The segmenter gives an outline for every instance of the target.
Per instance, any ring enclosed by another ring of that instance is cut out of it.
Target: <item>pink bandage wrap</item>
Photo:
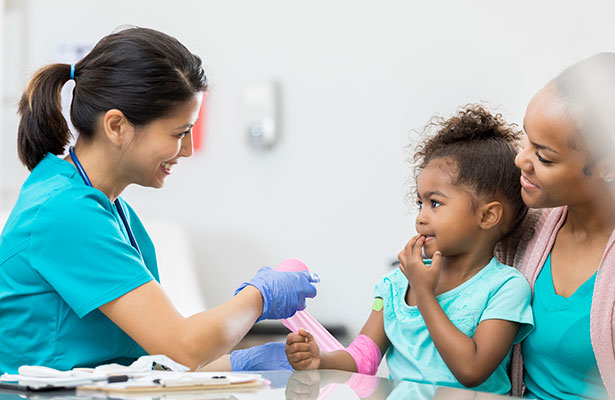
[[[375,375],[377,371],[382,358],[381,351],[373,340],[365,335],[360,335],[346,348],[317,321],[306,310],[296,312],[291,318],[283,319],[282,323],[293,332],[297,333],[298,329],[303,328],[308,329],[318,344],[321,350],[327,352],[339,350],[343,350],[349,353],[353,358],[356,364],[358,373],[368,375]],[[278,265],[277,270],[282,271],[309,271],[309,268],[302,261],[295,259],[287,259]],[[353,382],[352,387],[362,393],[373,392],[374,381],[366,381],[358,379],[352,380]],[[362,385],[358,385],[361,381]]]
[[[305,310],[296,312],[292,317],[280,320],[290,331],[297,333],[300,328],[307,329],[313,336],[322,351],[330,352],[344,349],[343,345],[313,317]],[[276,270],[281,271],[309,271],[309,268],[302,261],[295,259],[287,259],[278,265]]]
[[[369,375],[375,375],[381,362],[382,356],[380,349],[372,339],[366,335],[361,334],[344,350],[352,356],[356,364],[358,373]]]

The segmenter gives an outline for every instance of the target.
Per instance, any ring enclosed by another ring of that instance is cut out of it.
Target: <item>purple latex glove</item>
[[[242,283],[239,288],[235,291],[235,295],[248,285],[256,287],[260,292],[263,298],[263,312],[257,321],[264,319],[278,319],[287,318],[295,314],[296,311],[305,309],[306,305],[306,298],[312,298],[316,296],[317,290],[311,283],[319,282],[318,276],[307,271],[295,272],[287,272],[277,271],[269,267],[262,267],[249,282]]]
[[[255,371],[278,370],[293,370],[288,361],[285,351],[285,343],[277,343],[273,342],[249,348],[233,351],[230,356],[232,371]]]

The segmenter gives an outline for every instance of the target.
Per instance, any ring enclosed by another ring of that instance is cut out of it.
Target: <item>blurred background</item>
[[[413,151],[405,148],[430,117],[436,114],[446,117],[466,103],[481,102],[513,122],[521,124],[526,106],[532,95],[565,67],[597,52],[615,50],[615,0],[562,1],[391,1],[193,0],[128,0],[83,1],[71,0],[0,0],[1,20],[0,209],[9,212],[28,173],[16,156],[17,103],[31,74],[40,67],[51,62],[75,62],[101,38],[125,24],[155,28],[176,37],[203,59],[210,85],[203,111],[200,149],[180,163],[162,190],[130,186],[122,196],[135,208],[150,231],[157,248],[163,284],[184,315],[220,304],[232,296],[236,287],[264,265],[274,266],[286,258],[299,258],[321,275],[318,297],[308,302],[308,311],[325,325],[336,329],[345,344],[357,334],[370,312],[373,286],[383,274],[389,272],[399,250],[414,233],[415,201],[404,202],[411,170],[406,160]],[[69,104],[70,82],[65,89],[65,104]]]

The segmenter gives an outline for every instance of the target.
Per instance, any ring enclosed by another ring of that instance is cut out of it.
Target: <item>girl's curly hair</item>
[[[493,115],[482,105],[470,104],[461,108],[452,118],[433,117],[421,133],[422,142],[416,147],[416,152],[410,160],[415,167],[414,172],[414,181],[431,160],[443,158],[450,160],[453,171],[453,184],[469,189],[473,196],[502,201],[510,206],[512,213],[509,225],[503,234],[504,236],[514,229],[526,215],[528,209],[521,197],[520,172],[514,163],[519,147],[521,133],[516,124],[508,124],[500,114]],[[410,194],[416,195],[416,186]]]

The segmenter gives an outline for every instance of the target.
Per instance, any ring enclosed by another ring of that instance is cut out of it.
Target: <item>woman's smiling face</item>
[[[591,173],[591,168],[587,169],[590,157],[564,102],[560,98],[552,84],[539,91],[529,103],[524,120],[525,139],[524,147],[515,158],[515,164],[521,169],[522,198],[529,207],[540,208],[580,204],[588,201],[592,188],[601,178]]]
[[[193,151],[192,134],[191,130],[197,120],[203,94],[199,91],[193,98],[178,107],[171,116],[158,119],[147,125],[138,129],[127,153],[124,157],[123,169],[129,183],[136,183],[143,186],[159,188],[163,186],[166,179],[172,173],[180,158],[191,156]]]

